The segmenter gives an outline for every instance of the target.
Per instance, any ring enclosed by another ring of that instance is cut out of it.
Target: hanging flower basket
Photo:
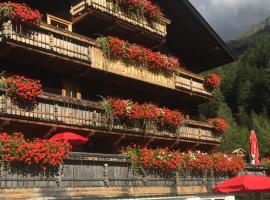
[[[31,25],[39,25],[41,21],[41,15],[39,11],[37,10],[32,9],[27,5],[23,3],[22,4],[18,3],[14,3],[9,1],[8,2],[0,3],[0,19],[10,19],[16,21],[25,23]]]
[[[149,0],[111,0],[120,7],[123,11],[128,13],[129,14],[133,14],[137,16],[138,17],[143,17],[150,21],[161,22],[162,20],[162,13],[159,6],[158,6],[151,1]]]
[[[223,133],[227,130],[228,126],[227,122],[224,119],[220,118],[212,118],[208,119],[208,122],[212,124],[210,125],[212,125],[214,130],[219,133]]]
[[[37,103],[37,97],[42,94],[43,90],[42,91],[42,86],[39,80],[30,79],[23,76],[19,76],[15,75],[16,76],[9,76],[6,80],[5,87],[7,96],[11,98],[12,101],[19,105],[25,106],[26,105],[33,105]]]
[[[213,90],[219,86],[221,82],[221,79],[219,75],[217,74],[211,74],[206,77],[204,82],[204,86],[207,90],[211,91]]]

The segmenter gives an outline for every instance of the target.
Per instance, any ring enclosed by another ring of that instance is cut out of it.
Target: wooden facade
[[[30,26],[20,22],[6,19],[0,20],[0,69],[12,74],[26,75],[34,79],[40,79],[45,89],[42,95],[38,96],[36,105],[30,109],[20,107],[8,98],[4,88],[0,88],[0,125],[2,130],[8,132],[25,132],[28,139],[36,137],[47,139],[59,132],[70,131],[87,137],[90,141],[79,149],[80,152],[72,152],[71,156],[64,160],[64,164],[56,168],[51,168],[44,172],[35,167],[19,165],[5,166],[0,164],[0,199],[62,198],[83,197],[100,198],[104,197],[157,196],[166,196],[185,195],[210,192],[212,187],[228,177],[211,174],[183,174],[181,178],[156,176],[142,173],[140,175],[133,173],[132,162],[122,155],[117,154],[120,147],[134,143],[154,147],[167,147],[171,149],[209,151],[218,145],[221,141],[220,135],[215,132],[212,125],[206,122],[199,121],[198,106],[212,98],[212,92],[204,87],[204,77],[182,67],[170,76],[164,74],[151,71],[142,65],[128,64],[119,61],[108,59],[96,39],[100,36],[112,35],[143,45],[156,51],[162,50],[170,54],[179,54],[172,51],[173,47],[166,41],[166,37],[171,38],[175,31],[176,21],[170,21],[170,17],[174,20],[174,14],[168,16],[162,15],[161,21],[151,22],[144,17],[124,12],[111,0],[72,0],[68,11],[66,3],[58,2],[60,18],[56,8],[48,9],[54,13],[44,13],[47,19],[38,26]],[[136,100],[141,103],[147,102],[177,110],[183,110],[185,124],[175,131],[163,130],[146,130],[119,124],[109,127],[104,118],[104,110],[99,100],[99,95],[122,97]],[[47,12],[48,3],[39,3],[29,0],[30,4]],[[218,55],[225,59],[222,63],[231,61],[226,56],[222,52]],[[163,6],[162,0],[157,2],[161,5],[168,12],[167,6]],[[206,54],[201,50],[196,50],[196,54]],[[183,66],[189,66],[193,61],[185,62]],[[181,41],[187,49],[186,41]],[[220,45],[220,41],[215,41],[215,45]],[[211,34],[203,32],[207,37]],[[216,64],[211,62],[211,68]]]
[[[174,148],[184,146],[192,148],[208,150],[219,144],[221,138],[213,133],[212,128],[209,124],[191,120],[186,120],[186,125],[181,127],[177,132],[151,130],[149,133],[139,128],[131,128],[119,125],[118,125],[109,130],[109,125],[104,121],[102,108],[98,102],[94,102],[83,100],[75,100],[71,98],[53,94],[45,93],[39,97],[38,104],[34,109],[29,111],[20,108],[4,96],[4,91],[2,91],[0,106],[0,114],[2,117],[2,127],[10,131],[14,131],[23,125],[19,126],[19,124],[25,124],[34,125],[40,123],[40,127],[49,127],[44,131],[44,135],[49,128],[56,127],[53,132],[57,132],[56,130],[57,126],[67,130],[75,130],[82,132],[93,140],[93,137],[99,137],[107,135],[104,141],[108,140],[108,143],[119,146],[123,143],[125,143],[131,139],[142,144],[158,143],[159,146],[168,145]],[[112,138],[114,138],[115,144],[110,143]],[[6,120],[10,120],[8,124],[4,124]]]
[[[183,69],[174,77],[167,77],[161,74],[156,74],[134,66],[126,66],[119,62],[115,63],[106,59],[96,42],[92,39],[86,37],[75,33],[59,29],[44,23],[39,27],[29,27],[22,24],[9,21],[2,22],[2,30],[0,33],[2,45],[7,45],[12,47],[23,48],[28,47],[30,52],[34,50],[38,51],[38,53],[46,54],[47,56],[54,55],[66,60],[70,58],[72,62],[76,62],[86,67],[100,70],[142,81],[178,91],[186,92],[187,93],[197,95],[203,98],[209,98],[213,95],[205,89],[203,85],[204,79],[200,76],[191,72],[189,72]],[[5,53],[4,56],[8,56]]]

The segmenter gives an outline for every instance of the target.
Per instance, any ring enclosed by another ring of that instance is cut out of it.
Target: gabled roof
[[[236,55],[219,36],[200,14],[188,0],[159,0],[158,2],[161,7],[163,11],[172,22],[168,29],[168,34],[166,42],[167,46],[177,55],[181,58],[183,62],[187,69],[196,72],[201,72],[220,66],[227,64],[236,60]]]

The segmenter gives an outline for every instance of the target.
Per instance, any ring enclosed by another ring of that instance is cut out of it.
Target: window
[[[49,14],[47,14],[47,23],[60,29],[69,30],[67,31],[72,31],[72,23],[63,19],[59,18]]]

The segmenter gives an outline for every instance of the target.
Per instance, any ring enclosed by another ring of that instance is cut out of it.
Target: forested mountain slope
[[[244,32],[240,34],[240,35],[233,39],[228,42],[228,45],[232,47],[236,53],[240,54],[247,50],[252,44],[252,42],[261,36],[268,34],[270,31],[270,16],[264,20],[258,23],[253,25],[250,27]]]
[[[252,34],[248,32],[241,34],[242,41],[247,42],[246,47],[242,54],[239,55],[239,59],[237,62],[215,69],[215,72],[219,73],[222,77],[222,82],[220,90],[216,90],[213,100],[209,104],[203,105],[200,108],[201,118],[205,118],[212,117],[217,115],[224,118],[229,122],[230,126],[229,130],[223,136],[223,142],[218,148],[219,150],[230,151],[240,147],[248,150],[250,129],[255,129],[256,132],[259,139],[259,145],[261,154],[269,154],[270,150],[270,123],[269,119],[270,113],[270,29],[264,29],[263,33],[258,34],[254,32]],[[270,18],[266,19],[270,22]]]

